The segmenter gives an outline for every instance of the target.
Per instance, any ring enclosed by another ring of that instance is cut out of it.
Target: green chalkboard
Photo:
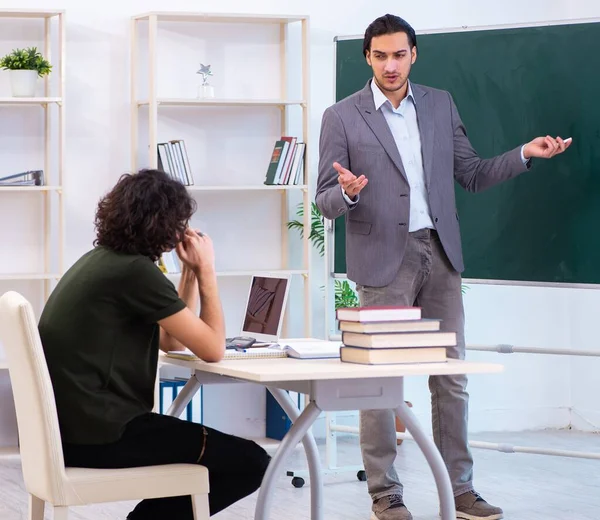
[[[424,34],[418,35],[418,59],[411,73],[411,81],[451,91],[473,145],[483,158],[501,153],[541,135],[573,137],[573,143],[567,152],[550,160],[536,160],[532,171],[478,194],[467,193],[456,184],[456,190],[466,268],[464,278],[523,282],[599,284],[600,279],[600,23],[591,23]],[[362,55],[362,39],[340,39],[336,40],[336,101],[362,89],[372,74]],[[334,273],[346,272],[344,221],[340,217],[335,223]]]

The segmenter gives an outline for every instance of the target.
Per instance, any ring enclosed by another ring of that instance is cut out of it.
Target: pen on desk
[[[244,353],[248,351],[244,348],[240,347],[235,347],[235,351],[237,352],[241,352]]]

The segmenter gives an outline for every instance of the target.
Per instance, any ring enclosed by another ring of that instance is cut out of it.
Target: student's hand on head
[[[334,161],[333,167],[338,173],[338,182],[342,187],[347,196],[352,199],[365,187],[369,180],[363,175],[357,177],[349,170],[343,167],[338,163]]]
[[[539,137],[526,144],[523,150],[524,156],[527,159],[534,157],[537,158],[543,158],[548,159],[556,155],[564,152],[572,143],[572,139],[563,140],[561,137],[554,138],[548,135],[544,137]]]
[[[207,235],[195,230],[188,228],[186,231],[182,241],[177,246],[176,251],[181,261],[191,269],[198,275],[207,270],[214,270],[215,260],[214,249],[212,241]]]

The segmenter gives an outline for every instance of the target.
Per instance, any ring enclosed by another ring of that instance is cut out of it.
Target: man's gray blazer
[[[382,112],[375,109],[370,80],[363,89],[328,108],[323,115],[320,138],[319,167],[316,195],[316,203],[325,218],[334,219],[345,214],[346,230],[346,261],[348,278],[361,285],[379,287],[389,284],[395,277],[401,265],[408,235],[409,215],[409,186],[397,146]],[[455,203],[454,179],[468,191],[477,192],[514,177],[527,169],[521,158],[520,147],[491,159],[482,160],[472,147],[451,95],[447,92],[411,83],[415,103],[422,146],[423,164],[431,215],[445,251],[454,269],[461,273],[464,269],[458,216]],[[338,180],[338,174],[332,165],[336,161],[357,176],[364,174],[369,182],[360,193],[359,202],[351,207],[344,199]]]

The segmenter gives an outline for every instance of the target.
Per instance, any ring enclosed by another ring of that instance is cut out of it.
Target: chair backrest
[[[26,490],[41,499],[54,503],[59,503],[64,494],[64,483],[66,476],[56,405],[52,385],[33,310],[30,303],[22,296],[12,290],[4,294],[0,299],[0,340],[6,352],[17,418],[22,466]]]

